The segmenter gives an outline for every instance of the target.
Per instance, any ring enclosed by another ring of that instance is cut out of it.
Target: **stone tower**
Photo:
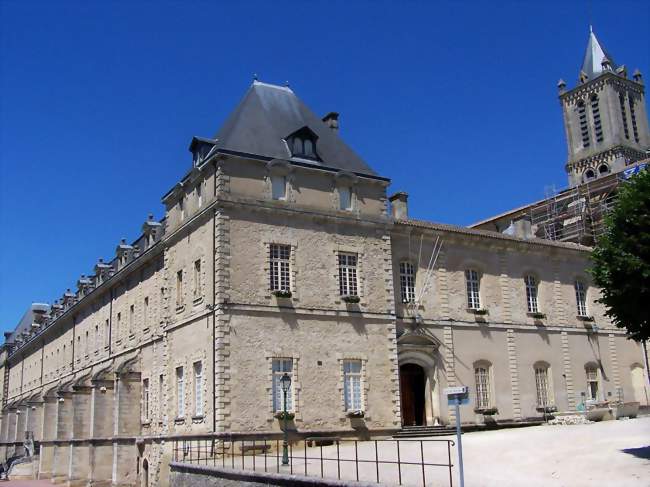
[[[612,56],[606,51],[591,28],[586,51],[576,87],[566,91],[566,83],[561,79],[558,84],[559,98],[562,106],[568,149],[568,159],[566,167],[570,187],[624,169],[628,165],[646,156],[646,152],[650,147],[650,136],[644,94],[644,87],[641,74],[637,69],[629,80],[625,66],[616,64]]]

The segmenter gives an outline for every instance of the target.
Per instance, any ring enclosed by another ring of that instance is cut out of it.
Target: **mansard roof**
[[[290,88],[254,81],[240,103],[229,116],[215,137],[217,148],[222,151],[229,151],[245,155],[253,155],[271,159],[283,159],[295,164],[312,166],[339,171],[346,171],[362,175],[377,176],[375,172],[341,139],[336,131],[329,127],[304,104]],[[305,126],[317,136],[317,151],[319,160],[305,159],[293,157],[285,139]]]
[[[590,34],[582,66],[581,71],[586,77],[586,82],[594,79],[603,73],[602,63],[606,58],[609,62],[612,69],[614,71],[617,67],[612,57],[600,43],[590,26]]]

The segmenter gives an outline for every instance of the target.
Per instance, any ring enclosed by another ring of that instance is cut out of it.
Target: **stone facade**
[[[119,243],[114,260],[97,263],[94,274],[52,307],[42,324],[27,333],[15,333],[2,350],[3,409],[0,425],[0,453],[6,459],[22,452],[26,432],[39,444],[34,459],[38,476],[77,485],[165,485],[168,481],[172,439],[210,433],[279,435],[277,373],[288,371],[292,378],[291,402],[297,434],[387,435],[407,424],[445,424],[455,419],[441,390],[446,386],[470,385],[473,406],[461,409],[463,423],[484,422],[488,413],[498,421],[519,421],[542,417],[537,370],[545,369],[544,406],[573,411],[593,392],[595,400],[636,400],[648,404],[643,351],[607,320],[587,271],[590,249],[579,245],[507,236],[497,233],[407,219],[406,194],[389,210],[387,195],[389,180],[366,170],[326,165],[339,139],[320,131],[321,161],[288,155],[285,160],[219,146],[218,139],[195,139],[193,169],[163,198],[166,209],[162,222],[145,221],[142,235],[133,244]],[[250,91],[257,97],[287,97],[287,103],[295,103],[295,95],[285,88],[255,83]],[[479,306],[468,306],[468,270],[476,271]],[[535,276],[537,314],[529,312],[525,278]],[[271,246],[282,245],[287,255],[282,267],[271,259]],[[584,284],[586,310],[577,310],[575,282]],[[413,298],[405,300],[405,263],[410,264]],[[281,289],[274,289],[273,275],[286,281]],[[588,375],[595,363],[595,383],[588,384]],[[353,264],[341,264],[341,256],[354,256]],[[431,266],[436,241],[441,253]],[[364,418],[349,418],[352,411],[361,410]],[[310,124],[314,131],[336,129]],[[285,185],[278,198],[278,181]]]

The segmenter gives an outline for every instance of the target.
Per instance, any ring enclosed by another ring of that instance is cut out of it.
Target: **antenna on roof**
[[[253,73],[253,81],[258,81],[258,77],[257,73]]]
[[[290,88],[290,84],[288,80],[286,81],[285,82],[285,86],[288,88]]]

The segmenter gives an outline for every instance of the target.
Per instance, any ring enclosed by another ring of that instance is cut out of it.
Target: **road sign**
[[[448,387],[444,389],[444,394],[448,396],[451,395],[464,395],[468,393],[468,387],[466,386],[458,386],[454,387]]]

